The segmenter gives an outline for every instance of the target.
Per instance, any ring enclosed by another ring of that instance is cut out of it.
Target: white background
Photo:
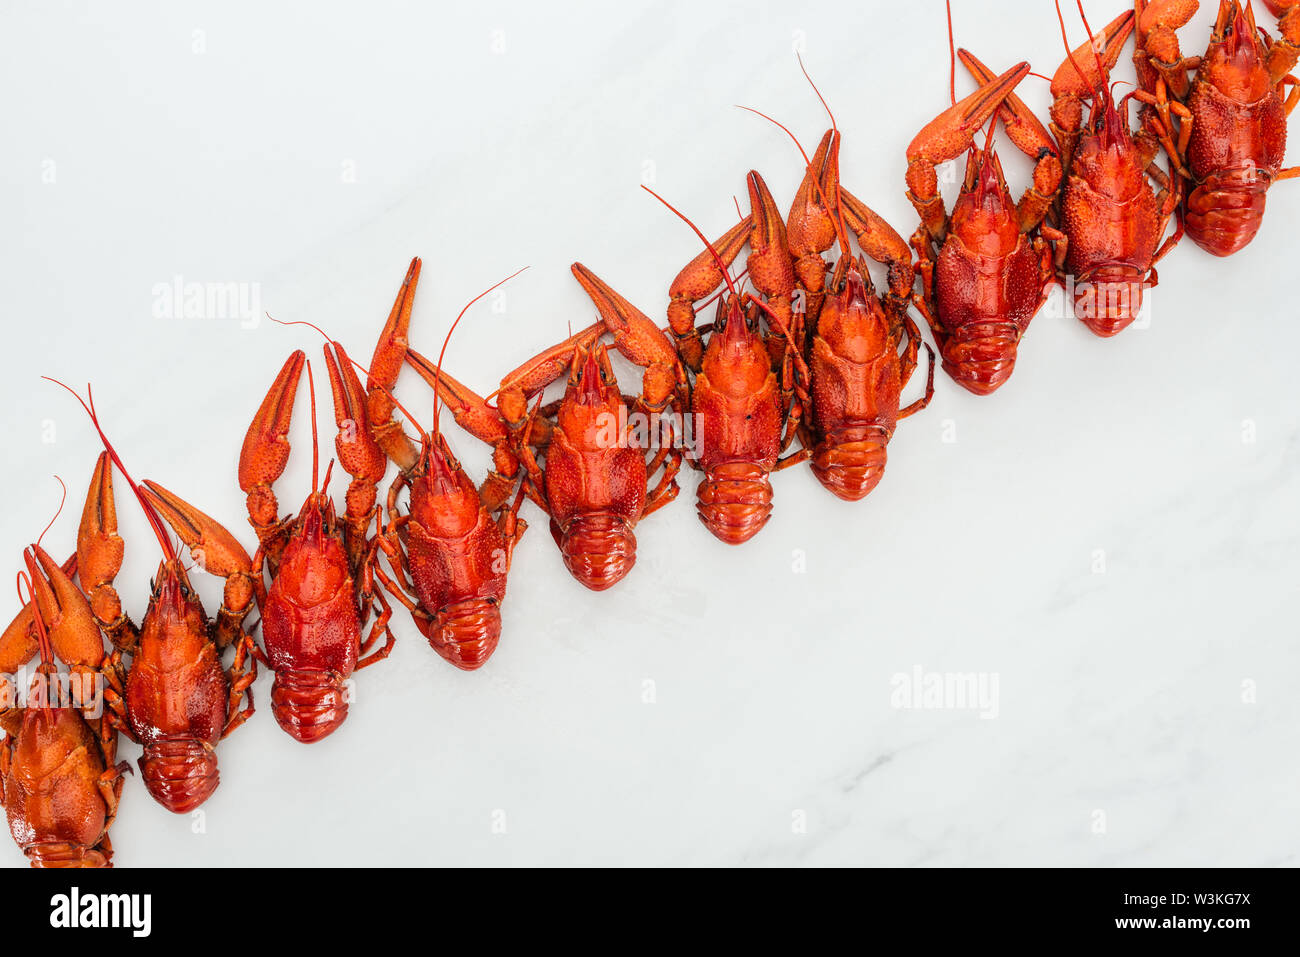
[[[837,501],[804,469],[777,476],[774,518],[752,543],[732,549],[714,540],[693,516],[694,473],[676,504],[638,527],[639,564],[612,592],[591,594],[568,576],[538,511],[515,557],[500,649],[480,673],[462,674],[436,656],[406,619],[391,660],[359,674],[353,712],[339,733],[309,748],[290,740],[268,714],[269,675],[257,682],[258,715],[219,747],[222,784],[198,820],[166,813],[131,778],[113,835],[119,865],[380,864],[1282,864],[1296,860],[1297,576],[1300,572],[1294,232],[1300,184],[1276,187],[1259,238],[1231,261],[1214,260],[1187,241],[1161,268],[1149,326],[1103,342],[1070,316],[1040,314],[1028,333],[1013,380],[992,398],[974,398],[940,375],[932,408],[899,426],[884,483],[863,503]],[[367,359],[411,255],[425,258],[412,339],[431,352],[465,301],[524,264],[533,268],[466,316],[448,353],[448,369],[486,392],[506,370],[595,316],[567,267],[578,258],[657,319],[676,270],[698,251],[694,236],[637,186],[646,178],[713,236],[732,224],[747,169],[758,168],[787,208],[803,169],[785,134],[733,105],[748,104],[784,120],[811,149],[827,123],[791,52],[799,42],[844,131],[843,182],[908,235],[917,221],[904,196],[905,145],[948,101],[948,54],[942,3],[477,5],[223,3],[7,5],[0,21],[0,86],[4,87],[0,256],[4,497],[0,533],[12,571],[57,504],[56,472],[70,484],[69,507],[45,541],[55,555],[69,552],[98,441],[76,403],[37,374],[94,383],[101,417],[129,467],[202,504],[252,546],[235,469],[244,429],[289,350],[321,348],[308,329],[154,317],[154,286],[172,281],[253,283],[276,318],[314,320]],[[1000,70],[1022,58],[1049,75],[1064,55],[1050,3],[956,2],[957,38]],[[893,708],[891,678],[914,669],[998,675],[998,715]],[[127,559],[117,585],[137,617],[159,554],[142,516],[118,484]],[[284,510],[298,508],[309,483],[310,430],[300,394],[293,461],[278,488]],[[480,478],[487,456],[450,423],[451,440]],[[1183,45],[1202,51],[1215,5],[1204,4]],[[428,415],[429,391],[407,372],[399,395]],[[1029,165],[999,140],[1017,195]],[[1030,77],[1022,93],[1045,114],[1048,84]],[[3,840],[0,859],[21,867],[22,854]],[[1094,27],[1120,10],[1092,3]],[[202,585],[214,610],[219,582]]]

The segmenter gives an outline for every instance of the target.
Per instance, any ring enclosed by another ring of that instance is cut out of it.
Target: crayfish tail
[[[111,852],[99,846],[89,847],[83,845],[59,842],[30,845],[24,849],[32,868],[112,868]]]
[[[709,471],[700,486],[697,495],[697,513],[703,524],[720,540],[728,544],[739,545],[753,538],[767,523],[772,512],[772,490],[768,470],[753,462],[734,462],[721,465]]]
[[[887,460],[887,445],[891,437],[890,431],[881,426],[872,424],[837,430],[816,447],[811,462],[812,471],[822,485],[842,500],[858,501],[866,497],[879,483],[883,476]]]
[[[623,579],[636,562],[636,539],[633,529],[624,517],[605,512],[579,514],[563,530],[552,520],[551,527],[552,533],[560,547],[565,564],[575,579],[593,591],[604,591]]]
[[[1264,213],[1269,180],[1249,170],[1213,174],[1191,192],[1186,202],[1186,233],[1198,246],[1215,256],[1224,257],[1231,255],[1248,245],[1259,231]]]
[[[452,603],[446,607],[429,623],[426,635],[431,646],[444,659],[458,668],[468,671],[476,670],[483,665],[494,652],[499,642],[502,626],[499,606],[494,600],[475,597]]]
[[[139,762],[142,778],[147,790],[156,801],[174,813],[186,813],[200,806],[216,789],[219,783],[217,757],[211,745],[204,741],[192,738],[179,739],[163,739],[146,744]]]
[[[1077,285],[1073,305],[1075,314],[1097,336],[1105,338],[1114,336],[1132,324],[1140,315],[1143,302],[1143,275],[1129,264],[1108,264],[1100,267],[1084,282]]]
[[[1014,370],[1021,332],[1017,322],[1006,320],[972,321],[955,327],[944,341],[942,351],[942,368],[959,384],[975,395],[988,395],[995,391],[1008,380]]]
[[[281,669],[276,671],[271,692],[271,708],[273,716],[282,729],[300,743],[313,743],[329,735],[341,725],[347,716],[349,696],[344,679],[333,671]]]

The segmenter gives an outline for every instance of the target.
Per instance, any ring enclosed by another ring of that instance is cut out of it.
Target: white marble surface
[[[932,408],[899,427],[884,483],[862,504],[836,501],[805,471],[778,476],[774,519],[753,543],[731,550],[712,539],[693,517],[693,475],[678,503],[640,526],[638,568],[610,594],[590,594],[568,576],[539,516],[516,554],[500,651],[481,673],[462,674],[437,658],[407,622],[390,662],[360,674],[354,711],[339,734],[305,748],[271,721],[263,676],[256,719],[220,746],[222,784],[199,820],[168,815],[131,779],[113,837],[120,865],[379,864],[1287,865],[1296,862],[1297,724],[1300,414],[1294,230],[1300,184],[1276,187],[1258,240],[1231,261],[1215,261],[1187,242],[1161,269],[1149,327],[1099,341],[1072,318],[1042,314],[1030,329],[1013,381],[993,398],[975,399],[941,376]],[[70,482],[72,503],[46,542],[56,554],[69,550],[97,441],[78,408],[38,373],[94,383],[102,418],[130,468],[187,493],[251,541],[234,472],[243,430],[288,350],[320,347],[305,329],[152,316],[154,285],[173,280],[254,283],[274,316],[320,322],[364,358],[412,254],[426,260],[413,337],[431,350],[466,299],[525,263],[500,309],[478,306],[457,331],[447,365],[484,390],[505,370],[594,315],[567,266],[579,258],[654,316],[662,315],[668,281],[697,248],[688,231],[637,187],[644,177],[715,235],[731,222],[747,169],[760,168],[784,207],[802,172],[789,140],[733,103],[768,110],[813,146],[825,121],[791,54],[796,41],[841,120],[844,182],[906,232],[916,223],[902,186],[906,142],[948,99],[942,3],[776,4],[463,5],[317,4],[292,11],[254,3],[9,5],[0,17],[0,86],[5,87],[0,293],[6,340],[0,363],[5,446],[0,534],[12,570],[57,503],[56,472]],[[1049,74],[1063,55],[1050,3],[1008,18],[1005,3],[959,0],[957,38],[996,65],[1026,58]],[[916,670],[997,676],[996,710],[896,708],[894,676]],[[118,584],[137,616],[159,552],[137,508],[120,502],[128,556]],[[294,462],[279,487],[286,508],[302,501],[311,465],[305,404],[299,401]],[[453,443],[480,476],[487,456],[452,427]],[[429,393],[408,373],[400,394],[427,411]],[[1185,45],[1203,48],[1213,10],[1201,11]],[[1018,191],[1028,165],[1002,149]],[[1028,100],[1046,109],[1046,83],[1028,80]],[[22,855],[5,839],[0,861],[20,867]]]

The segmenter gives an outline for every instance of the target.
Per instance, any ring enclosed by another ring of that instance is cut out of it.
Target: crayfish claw
[[[246,493],[250,520],[261,538],[277,526],[278,506],[271,485],[284,473],[290,453],[288,437],[296,394],[306,357],[302,350],[296,350],[286,361],[260,406],[246,434],[241,450],[238,472],[240,488]]]
[[[226,580],[235,574],[251,572],[252,562],[247,552],[224,526],[155,482],[146,480],[141,483],[140,493],[145,500],[173,529],[190,550],[193,558],[207,573]]]
[[[77,539],[77,566],[79,575],[96,617],[106,629],[121,628],[122,612],[120,599],[112,584],[122,565],[124,554],[124,543],[118,532],[112,478],[113,465],[108,452],[104,451],[97,457],[84,506]]]
[[[1128,38],[1133,31],[1136,20],[1134,10],[1127,10],[1109,23],[1095,41],[1089,40],[1070,53],[1054,74],[1050,90],[1054,100],[1069,96],[1087,98],[1105,86]]]
[[[982,86],[976,91],[941,113],[914,138],[907,149],[909,166],[919,163],[934,165],[955,159],[973,144],[975,134],[999,108],[1005,99],[1031,70],[1028,62],[1021,62]]]
[[[395,404],[391,394],[407,355],[410,319],[422,264],[417,256],[411,262],[372,356],[367,383],[367,412],[372,434],[378,445],[401,469],[412,468],[419,457],[416,446],[393,419]]]
[[[1007,94],[998,110],[998,115],[1012,143],[1023,153],[1032,158],[1038,158],[1044,149],[1055,152],[1056,146],[1054,139],[1038,118],[1015,92]],[[958,49],[957,56],[978,83],[986,84],[997,76],[969,50]]]
[[[331,386],[336,424],[339,430],[335,443],[340,465],[353,478],[373,486],[384,478],[388,461],[370,429],[366,394],[343,346],[336,341],[324,347],[324,355]]]
[[[444,370],[439,369],[435,363],[412,348],[406,352],[406,361],[437,393],[439,400],[451,411],[456,423],[482,441],[493,445],[505,439],[507,432],[501,415],[486,400],[454,378]]]
[[[574,263],[571,268],[575,277],[596,306],[601,318],[600,326],[612,335],[615,347],[623,357],[643,369],[657,365],[672,367],[677,365],[677,354],[671,342],[658,326],[624,297],[580,263]],[[589,349],[599,336],[588,342],[575,343]],[[748,229],[739,244],[743,247],[748,238]]]
[[[48,630],[51,646],[58,658],[68,665],[97,669],[104,658],[103,638],[89,602],[68,574],[37,544],[23,555],[32,584],[37,610]]]

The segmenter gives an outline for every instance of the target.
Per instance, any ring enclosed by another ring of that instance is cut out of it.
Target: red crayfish
[[[190,811],[205,801],[219,784],[216,744],[253,714],[253,702],[249,689],[256,676],[252,641],[241,625],[253,602],[250,558],[229,532],[209,517],[187,506],[157,483],[135,484],[100,426],[89,391],[85,400],[65,386],[76,397],[91,419],[106,449],[97,460],[78,536],[77,569],[82,585],[89,592],[96,620],[117,646],[106,665],[108,718],[144,748],[139,763],[145,787],[160,804],[177,813]],[[149,521],[164,556],[153,581],[147,611],[138,629],[125,614],[112,584],[121,566],[124,546],[117,532],[112,480],[113,465],[121,471]],[[216,620],[209,620],[166,531],[161,515],[165,515],[191,547],[191,555],[204,570],[225,580],[224,602]],[[65,588],[57,593],[62,614],[80,605]],[[228,670],[221,665],[222,651],[234,645],[234,659]],[[117,611],[110,620],[103,617],[105,608]],[[49,575],[53,563],[41,562]],[[129,667],[123,664],[123,654],[130,655]]]
[[[970,392],[986,396],[1006,382],[1014,370],[1019,343],[1055,281],[1054,241],[1062,236],[1043,221],[1061,186],[1062,168],[1053,139],[1013,92],[1030,68],[1023,62],[997,77],[964,49],[959,55],[982,86],[958,103],[953,84],[952,105],[922,130],[908,146],[907,194],[922,222],[912,239],[922,280],[922,295],[916,301],[932,330],[947,373]],[[975,133],[999,110],[1012,143],[1036,162],[1032,182],[1018,203],[1013,200],[992,141],[993,126],[982,150],[974,146]],[[968,152],[964,182],[951,214],[946,212],[938,187],[936,165],[955,159]],[[949,39],[952,44],[951,13],[949,9]]]
[[[1058,277],[1072,293],[1074,314],[1097,335],[1109,338],[1130,325],[1141,312],[1144,289],[1159,284],[1155,266],[1176,246],[1184,231],[1181,217],[1174,232],[1166,238],[1167,225],[1179,208],[1181,192],[1178,178],[1161,169],[1155,162],[1164,139],[1144,127],[1135,133],[1130,130],[1126,106],[1130,96],[1142,100],[1140,89],[1115,102],[1109,76],[1135,23],[1132,11],[1126,11],[1107,25],[1099,37],[1094,37],[1084,18],[1090,42],[1071,51],[1058,0],[1055,8],[1068,54],[1052,78],[1051,129],[1064,174],[1052,219],[1060,230],[1055,238]],[[1008,101],[1000,106],[1000,116],[1010,129],[1036,123],[1021,104]],[[968,54],[962,59],[980,80],[990,71]]]
[[[503,379],[495,407],[408,346],[407,361],[428,381],[461,427],[493,448],[496,470],[486,485],[494,497],[513,480],[522,482],[527,496],[550,517],[550,530],[573,577],[592,590],[608,589],[626,576],[636,561],[636,527],[640,520],[673,500],[680,490],[675,478],[683,456],[673,427],[685,382],[671,342],[651,321],[580,263],[571,268],[599,310],[602,320],[537,355]],[[608,330],[620,354],[644,369],[641,395],[627,398],[621,393],[601,337]],[[542,406],[542,390],[567,373],[566,391],[559,401]]]
[[[789,250],[805,297],[810,413],[799,430],[803,449],[789,461],[809,460],[814,474],[824,487],[845,501],[860,501],[881,482],[886,464],[887,450],[899,421],[927,407],[934,393],[934,354],[926,344],[930,359],[924,395],[902,408],[901,394],[917,368],[921,335],[908,310],[914,300],[915,274],[908,245],[885,220],[841,185],[839,162],[840,134],[830,107],[804,71],[832,123],[810,160],[789,130],[782,126],[804,156],[806,171],[791,208],[787,224]],[[864,260],[853,254],[848,237],[851,229],[866,257],[887,266],[887,290],[878,295]],[[821,258],[835,244],[840,252],[832,265]]]
[[[39,540],[23,554],[26,572],[19,575],[20,588],[26,584],[29,600],[0,638],[0,680],[5,698],[0,723],[7,737],[0,744],[0,801],[5,807],[12,836],[34,867],[111,867],[112,851],[109,834],[122,793],[126,763],[115,763],[118,731],[104,710],[102,670],[106,662],[103,637],[86,598],[70,578],[76,567],[75,557],[59,567],[40,546]],[[18,700],[17,673],[39,653],[39,663],[25,701]],[[58,672],[56,657],[70,667],[67,673]]]
[[[388,656],[395,640],[387,625],[392,612],[374,582],[376,541],[367,531],[377,521],[376,486],[386,471],[386,462],[370,431],[363,389],[341,344],[329,342],[324,351],[338,430],[335,445],[338,461],[351,477],[343,518],[338,517],[328,489],[333,460],[319,485],[314,381],[310,382],[313,450],[312,489],[297,515],[281,518],[272,485],[283,473],[291,450],[287,439],[297,389],[307,357],[297,350],[286,361],[248,428],[239,462],[239,484],[247,496],[249,519],[260,542],[251,564],[253,588],[261,615],[264,651],[253,649],[274,671],[270,708],[278,724],[295,739],[308,744],[329,735],[345,720],[351,698],[348,682],[353,672]],[[194,537],[192,508],[174,499],[169,516],[188,545],[206,547]],[[367,632],[365,628],[374,604],[380,608]]]
[[[479,489],[455,457],[441,430],[435,400],[433,436],[407,418],[420,432],[417,447],[391,418],[395,404],[391,392],[408,354],[409,325],[421,264],[419,258],[413,260],[372,359],[367,386],[375,438],[400,471],[387,494],[387,516],[380,543],[394,572],[392,578],[377,567],[377,575],[389,592],[409,610],[415,623],[437,653],[455,666],[468,671],[481,667],[497,648],[502,630],[500,609],[514,548],[528,525],[517,517],[524,493],[523,485],[496,472]],[[451,324],[436,366],[417,354],[412,362],[437,382],[450,335],[469,307],[497,287],[500,282],[471,300]],[[502,467],[517,477],[516,461],[505,449]],[[407,514],[399,514],[399,495],[408,489]],[[491,432],[498,423],[487,419],[482,425]]]
[[[1249,0],[1221,0],[1209,45],[1203,57],[1183,58],[1175,31],[1188,22],[1200,5],[1194,0],[1136,0],[1138,48],[1135,58],[1142,95],[1145,125],[1160,137],[1178,171],[1191,187],[1185,202],[1186,233],[1201,247],[1216,256],[1228,256],[1246,246],[1260,230],[1268,188],[1276,181],[1300,176],[1300,167],[1283,169],[1287,118],[1300,100],[1300,81],[1289,74],[1300,55],[1300,8],[1292,1],[1268,0],[1269,9],[1280,18],[1278,39],[1258,27]]]
[[[691,462],[705,473],[697,493],[697,513],[702,522],[719,540],[735,546],[751,539],[768,521],[772,511],[771,473],[796,462],[779,458],[795,439],[807,400],[807,369],[797,337],[801,334],[792,309],[796,280],[783,221],[763,178],[754,170],[746,177],[752,213],[712,244],[684,215],[646,188],[691,227],[706,247],[676,278],[670,288],[669,322],[681,360],[694,374],[689,407],[697,440]],[[713,293],[720,286],[725,286],[706,346],[694,324],[695,302]],[[762,299],[741,293],[727,270],[747,244],[752,248],[745,269]],[[765,316],[769,332],[760,330]]]

